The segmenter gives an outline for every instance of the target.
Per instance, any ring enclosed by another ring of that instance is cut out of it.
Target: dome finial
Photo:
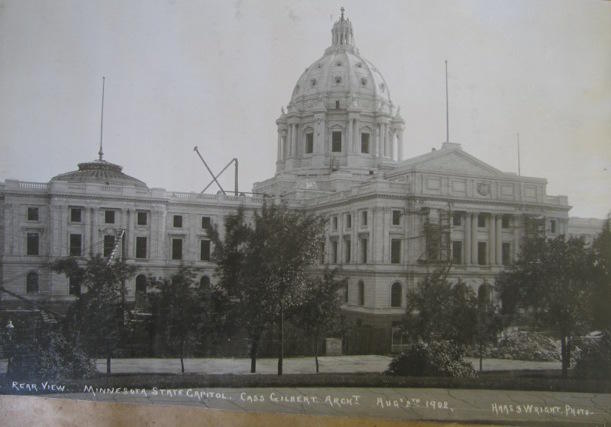
[[[354,44],[352,24],[345,16],[345,7],[340,8],[341,15],[339,19],[334,23],[332,30],[332,47],[346,49],[354,49]]]
[[[103,126],[104,104],[104,98],[105,80],[105,76],[103,76],[102,79],[102,90],[101,111],[100,132],[100,139],[98,157],[99,155],[99,161],[103,160]]]

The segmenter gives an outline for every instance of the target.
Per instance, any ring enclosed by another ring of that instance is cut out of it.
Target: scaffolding
[[[452,259],[451,246],[451,235],[452,211],[451,206],[446,209],[422,208],[420,211],[424,241],[424,249],[418,261],[427,264],[445,264],[450,263]]]
[[[545,237],[545,217],[542,216],[525,214],[523,216],[523,220],[524,238],[529,239],[541,237]]]

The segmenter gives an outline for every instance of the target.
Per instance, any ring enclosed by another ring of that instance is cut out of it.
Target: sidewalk
[[[327,373],[352,373],[381,372],[386,370],[392,358],[388,356],[372,355],[358,355],[354,356],[319,356],[320,372]],[[250,374],[250,359],[244,358],[190,358],[185,360],[185,371],[190,373],[207,374]],[[117,358],[111,360],[111,369],[113,373],[180,373],[180,360],[176,358],[141,358],[135,359]],[[528,361],[497,359],[483,359],[483,365],[484,371],[495,370],[511,370],[560,369],[560,362],[550,362]],[[284,359],[283,371],[288,374],[300,374],[315,373],[315,362],[313,357],[290,357]],[[275,374],[277,370],[277,358],[262,358],[257,360],[257,374]],[[98,371],[106,372],[106,359],[97,359],[96,363]],[[473,358],[466,358],[477,370],[479,366],[479,359]],[[0,360],[0,373],[5,373],[7,364],[5,360]]]

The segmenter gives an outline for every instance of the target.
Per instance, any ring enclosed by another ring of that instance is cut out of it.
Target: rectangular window
[[[366,227],[368,223],[368,212],[366,211],[362,211],[361,214],[361,225],[362,227]]]
[[[332,134],[332,152],[341,152],[342,150],[342,132],[340,131],[333,131]]]
[[[332,229],[333,231],[337,231],[338,229],[338,220],[337,216],[333,216],[335,217],[332,217]]]
[[[365,298],[364,285],[363,281],[359,281],[358,284],[358,304],[363,307]]]
[[[82,220],[82,209],[80,208],[70,208],[70,221],[73,223],[80,223]]]
[[[39,255],[39,234],[37,233],[27,233],[27,255],[30,255],[35,256]]]
[[[333,240],[332,242],[331,240],[331,248],[332,252],[331,255],[331,263],[333,264],[337,264],[338,258],[338,244],[337,240]]]
[[[399,225],[401,224],[401,220],[402,212],[399,210],[393,210],[392,213],[392,225]]]
[[[551,220],[550,223],[550,229],[551,233],[556,233],[556,222],[555,220]]]
[[[201,240],[200,247],[200,260],[205,261],[210,261],[211,249],[210,240]]]
[[[313,151],[313,138],[314,134],[310,132],[308,133],[306,133],[305,150],[306,155],[307,154],[311,154]]]
[[[344,245],[345,251],[344,249],[345,260],[344,258],[345,263],[350,263],[351,261],[351,240],[349,239],[345,239],[344,241]]]
[[[502,228],[505,229],[509,228],[510,227],[510,223],[511,217],[508,215],[503,215],[502,218]]]
[[[113,210],[106,210],[105,213],[105,223],[108,224],[114,224],[115,222],[115,211]]]
[[[81,256],[81,252],[82,238],[81,234],[70,234],[69,245],[69,255],[72,256]]]
[[[147,237],[136,237],[136,250],[135,257],[139,259],[142,259],[147,258]]]
[[[148,221],[148,216],[147,212],[142,211],[138,211],[137,214],[137,225],[143,226],[147,225]]]
[[[172,260],[181,260],[182,258],[182,243],[183,243],[182,239],[178,238],[174,238],[173,240],[172,238],[172,252],[171,256]]]
[[[104,238],[103,251],[103,255],[104,257],[108,257],[110,256],[115,245],[115,236],[111,235],[105,235]]]
[[[30,221],[38,221],[39,219],[39,211],[38,207],[28,207],[27,210],[27,220]]]
[[[203,216],[201,219],[201,225],[202,229],[207,229],[211,227],[211,218],[208,216]]]
[[[461,225],[461,221],[462,215],[458,213],[454,213],[452,216],[453,225],[455,226],[459,226]]]
[[[369,153],[369,146],[370,134],[368,133],[362,133],[361,136],[361,153]]]
[[[320,264],[326,264],[325,251],[325,243],[324,240],[321,244],[320,251]]]
[[[399,264],[401,261],[401,240],[399,239],[391,239],[391,263],[395,264]]]
[[[487,263],[487,243],[485,242],[478,242],[478,264],[481,265],[486,265]]]
[[[70,277],[69,280],[69,295],[80,296],[81,294],[81,285],[80,281],[74,278]]]
[[[345,228],[349,230],[350,229],[352,228],[351,214],[347,213],[345,219],[346,219]]]
[[[452,254],[453,264],[461,264],[463,263],[462,258],[462,242],[460,241],[453,241],[452,244]]]
[[[360,262],[365,265],[368,261],[368,239],[364,238],[360,238]]]
[[[182,228],[182,221],[183,219],[181,215],[174,215],[173,218],[173,226],[177,228]]]
[[[502,246],[502,264],[505,265],[510,265],[511,263],[511,243],[503,243]]]
[[[486,215],[484,214],[479,214],[477,218],[478,227],[481,228],[487,227],[486,226]]]

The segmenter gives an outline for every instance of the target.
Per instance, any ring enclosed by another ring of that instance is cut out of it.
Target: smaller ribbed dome
[[[78,170],[58,175],[52,178],[50,182],[63,181],[68,182],[91,183],[101,183],[111,185],[133,186],[147,188],[145,183],[122,172],[122,167],[104,160],[97,160],[90,162],[78,163]]]

